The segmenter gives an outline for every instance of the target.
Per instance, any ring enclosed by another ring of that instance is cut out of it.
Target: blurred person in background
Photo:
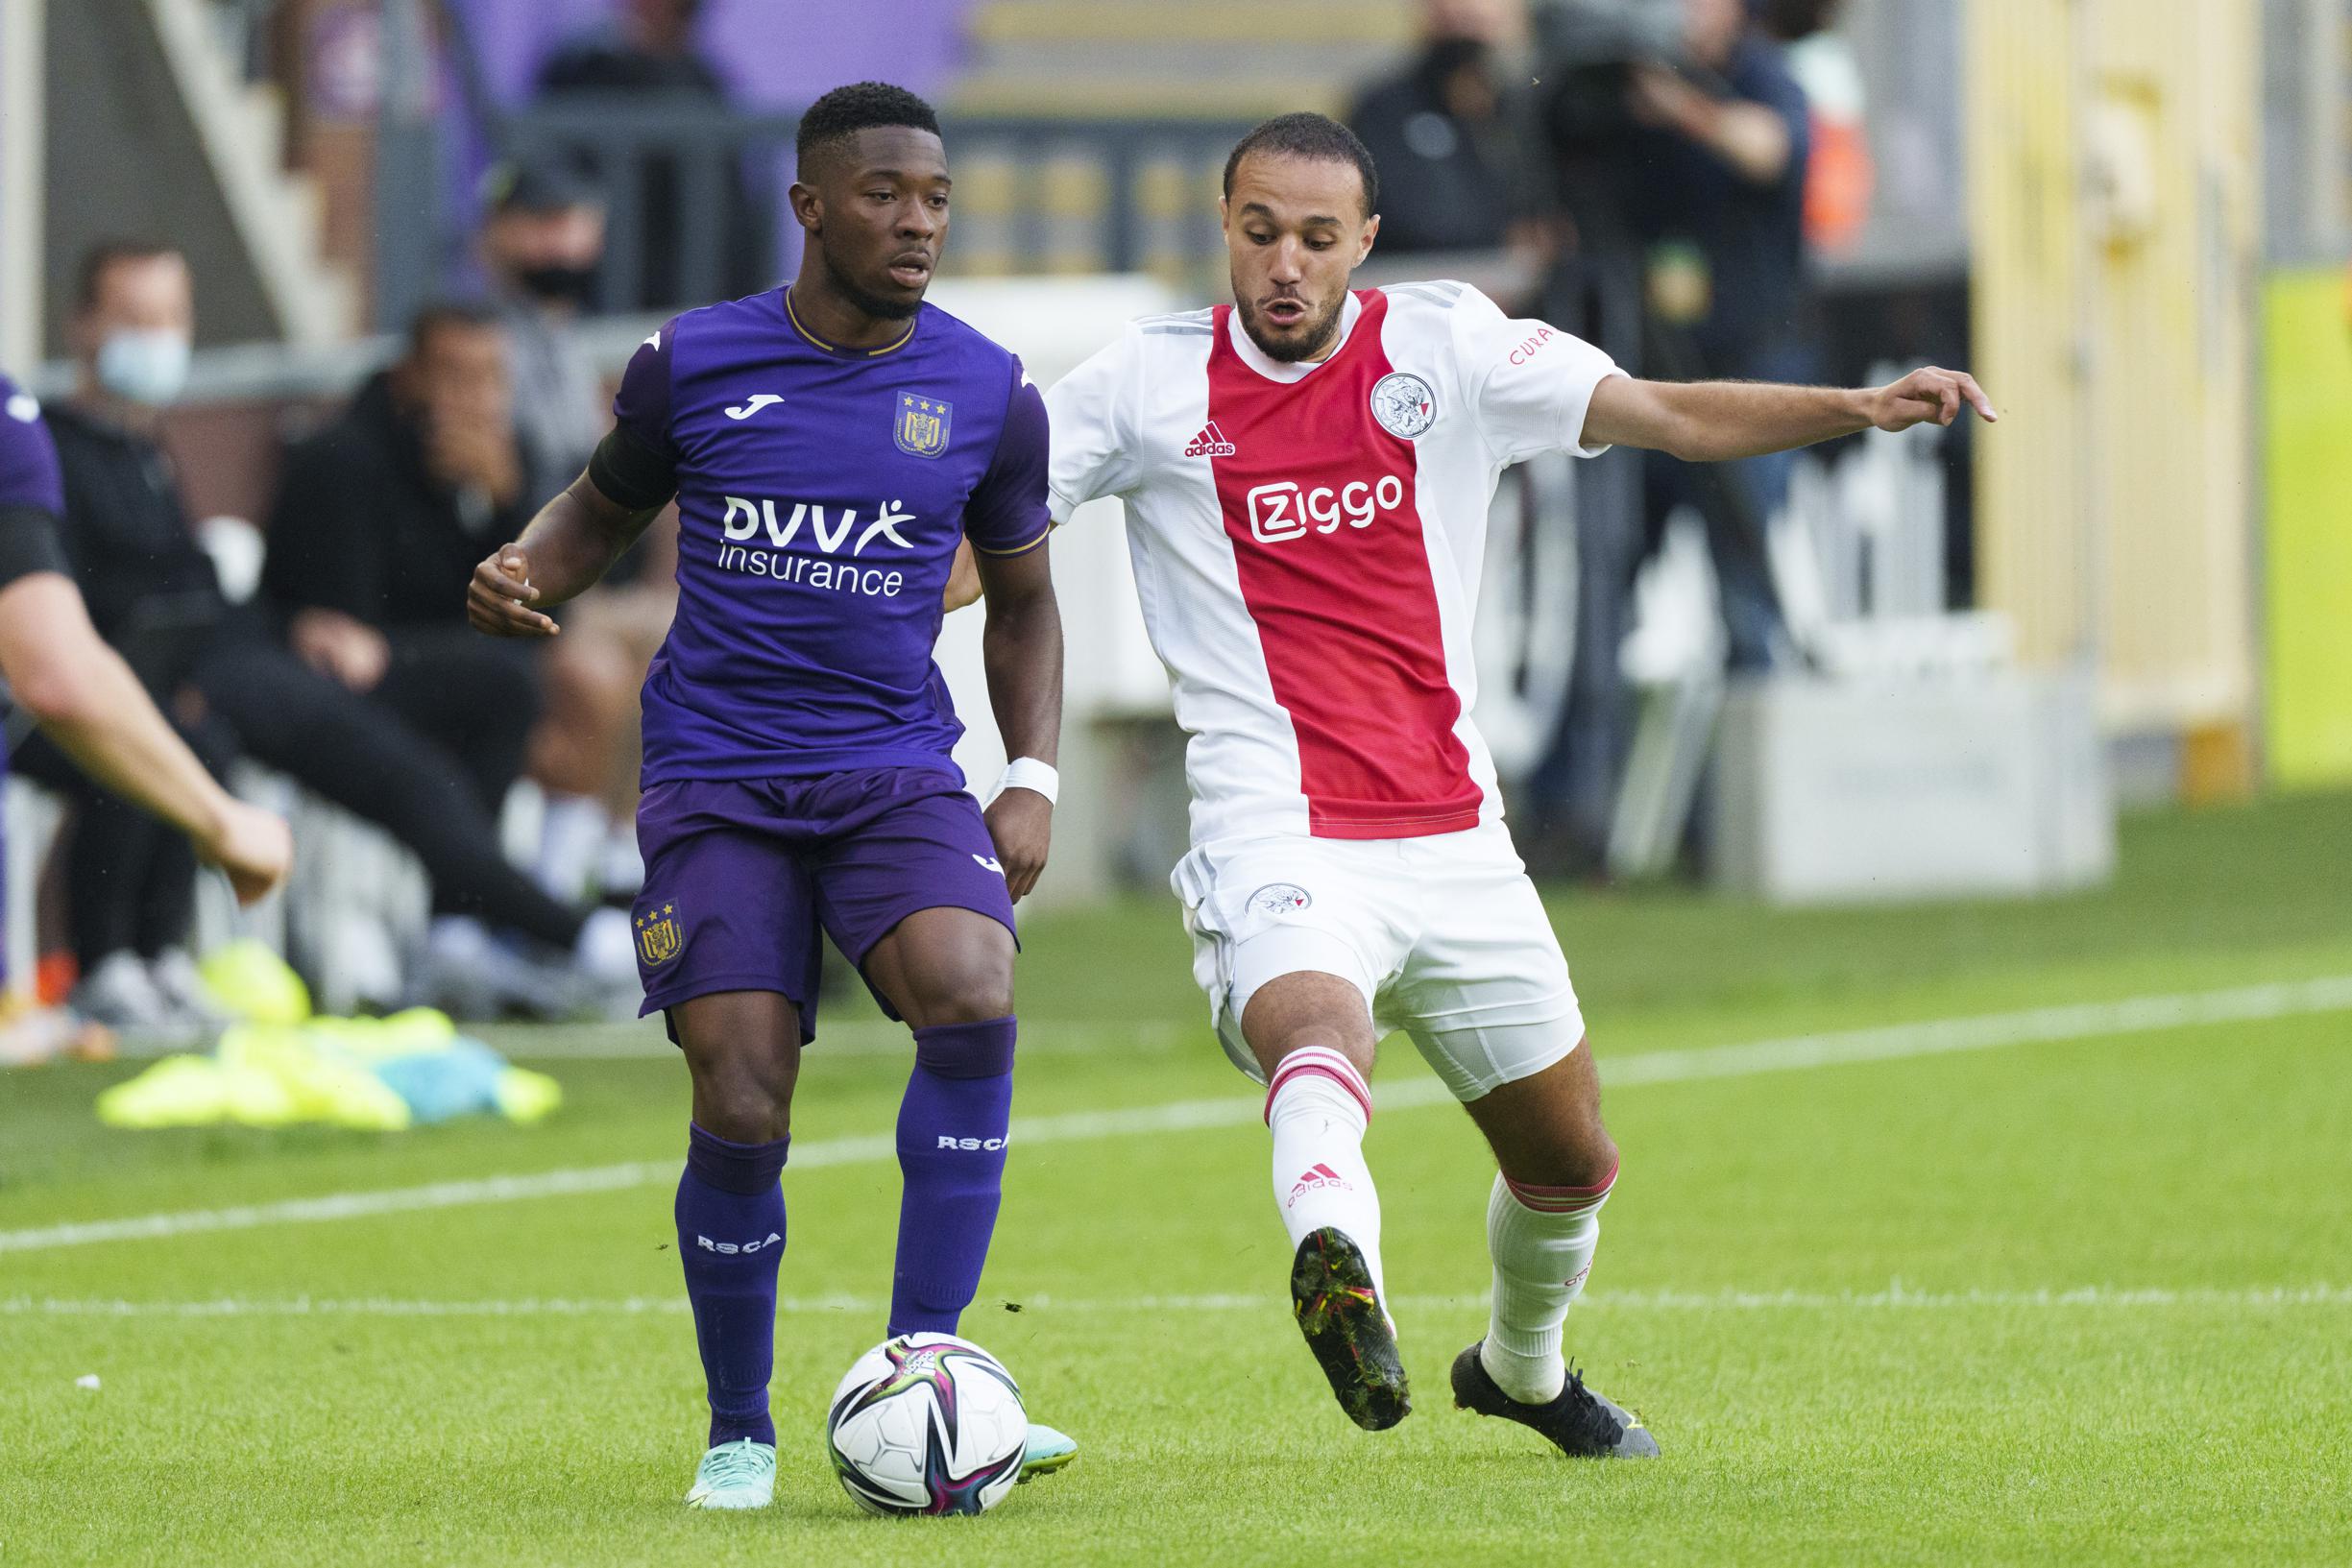
[[[699,49],[694,31],[702,0],[623,0],[612,25],[564,44],[541,68],[538,86],[543,103],[576,94],[630,94],[652,106],[666,105],[699,113],[728,106],[728,84]],[[640,228],[638,282],[628,298],[600,295],[604,307],[615,310],[667,309],[705,302],[687,298],[678,235],[691,224],[709,221],[707,215],[685,211],[683,155],[660,154],[644,157],[629,170],[602,170],[608,189],[617,179],[635,179]],[[770,283],[772,221],[748,187],[735,154],[722,150],[691,155],[718,160],[711,184],[720,204],[718,299],[755,292]]]
[[[310,668],[389,708],[457,761],[482,810],[495,816],[525,765],[525,731],[540,708],[537,667],[512,649],[486,647],[448,612],[446,584],[467,579],[474,553],[515,537],[532,510],[514,414],[505,329],[486,305],[434,304],[418,313],[401,358],[369,378],[338,420],[290,449],[268,526],[261,593],[283,619],[287,645]]]
[[[413,680],[429,685],[430,667],[398,659],[389,640],[315,629],[304,635],[309,661],[293,653],[264,606],[230,604],[188,523],[171,460],[158,441],[160,414],[184,386],[193,320],[192,285],[184,258],[168,245],[108,241],[83,260],[70,329],[80,373],[74,397],[50,413],[64,482],[63,546],[100,634],[118,648],[216,776],[247,755],[387,829],[424,861],[440,913],[473,915],[522,940],[437,954],[426,983],[467,1012],[512,1005],[560,1011],[631,981],[633,963],[626,921],[590,921],[551,898],[503,857],[478,775],[442,744],[412,726],[392,700]],[[74,945],[85,978],[78,1001],[99,1020],[135,1028],[177,1028],[203,1001],[158,986],[177,974],[192,916],[192,858],[184,841],[107,796],[76,785],[72,770],[40,770],[29,746],[26,771],[71,793],[83,809],[68,858]],[[476,451],[485,503],[517,480]],[[331,579],[358,567],[326,558],[314,569]],[[123,952],[153,963],[108,963]]]
[[[1601,287],[1604,317],[1639,322],[1637,344],[1624,325],[1608,328],[1612,352],[1641,355],[1646,374],[1674,377],[1806,381],[1813,370],[1803,206],[1810,148],[1807,105],[1776,42],[1750,24],[1746,0],[1670,0],[1637,6],[1592,0],[1544,0],[1536,14],[1544,97],[1539,121],[1561,200],[1577,231],[1576,268]],[[1765,671],[1784,659],[1787,638],[1765,551],[1765,521],[1782,500],[1793,461],[1785,454],[1702,469],[1652,452],[1643,461],[1643,540],[1601,575],[1630,587],[1634,567],[1661,543],[1667,519],[1684,504],[1700,512],[1720,589],[1729,666],[1737,671]],[[1613,604],[1588,621],[1623,613]]]
[[[1844,253],[1855,248],[1868,222],[1876,172],[1868,142],[1865,82],[1852,43],[1833,31],[1844,0],[1755,0],[1754,12],[1760,30],[1784,46],[1786,64],[1806,99],[1809,128],[1805,192],[1805,229],[1807,245],[1817,253]]]
[[[1617,206],[1644,253],[1649,326],[1646,369],[1670,377],[1800,382],[1812,379],[1816,358],[1808,321],[1804,207],[1810,133],[1806,103],[1777,43],[1750,25],[1744,0],[1685,0],[1682,66],[1643,60],[1631,67],[1612,165]],[[1688,504],[1703,518],[1719,586],[1730,669],[1759,673],[1786,661],[1787,637],[1765,549],[1764,525],[1784,498],[1795,457],[1784,451],[1705,470],[1656,451],[1645,455],[1645,554],[1660,547],[1670,514]]]
[[[385,704],[462,763],[482,811],[496,820],[513,784],[527,773],[549,797],[549,827],[580,804],[593,820],[586,838],[543,833],[539,882],[567,905],[584,891],[610,833],[602,799],[635,703],[624,651],[594,634],[564,639],[542,661],[529,648],[487,643],[470,634],[455,604],[478,553],[512,540],[533,513],[502,315],[490,305],[439,303],[418,313],[401,358],[368,380],[340,420],[291,449],[273,512],[262,591],[284,620],[289,646],[316,670]],[[462,953],[482,943],[476,924],[452,914],[435,930],[435,943]]]
[[[1419,0],[1419,50],[1400,74],[1367,86],[1346,116],[1346,123],[1370,151],[1383,174],[1383,253],[1491,252],[1504,248],[1524,212],[1526,194],[1519,127],[1505,86],[1499,53],[1514,40],[1523,4],[1518,0]]]
[[[0,666],[14,733],[17,712],[36,724],[48,744],[86,780],[183,834],[201,858],[227,873],[239,903],[250,905],[279,885],[291,863],[291,840],[284,821],[226,792],[158,712],[128,664],[99,638],[73,580],[58,531],[64,503],[58,458],[37,399],[0,374]],[[13,994],[0,1001],[0,1064],[43,1059],[64,1041],[58,1018],[21,1010]]]
[[[597,587],[565,613],[566,635],[546,651],[544,694],[547,712],[532,736],[529,774],[548,794],[536,868],[542,882],[560,897],[629,898],[643,878],[634,834],[639,731],[638,690],[674,613],[675,518],[665,518],[647,532]],[[481,255],[512,352],[515,417],[525,455],[530,509],[534,511],[578,478],[611,423],[609,395],[576,330],[605,249],[604,206],[597,189],[561,160],[539,158],[501,162],[485,177]]]
[[[508,160],[494,166],[483,180],[485,216],[478,246],[495,307],[507,334],[515,421],[525,462],[525,489],[532,510],[552,497],[581,472],[609,422],[603,380],[577,337],[576,324],[590,302],[605,250],[606,213],[596,188],[560,159]]]

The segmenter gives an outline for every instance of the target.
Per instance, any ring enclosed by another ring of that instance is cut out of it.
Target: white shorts
[[[1226,1054],[1243,1072],[1263,1082],[1263,1073],[1242,1036],[1241,1020],[1254,991],[1282,975],[1305,970],[1332,973],[1355,984],[1378,1028],[1404,1028],[1455,1097],[1467,1101],[1540,1071],[1568,1054],[1585,1035],[1582,1016],[1561,948],[1506,830],[1498,821],[1455,833],[1387,840],[1346,840],[1289,835],[1217,843],[1194,849],[1171,876],[1195,945],[1194,976],[1210,1000],[1213,1023]]]

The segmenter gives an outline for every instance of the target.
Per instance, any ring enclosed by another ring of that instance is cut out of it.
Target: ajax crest
[[[935,458],[945,450],[949,442],[952,424],[952,405],[945,400],[914,392],[901,392],[898,397],[894,426],[895,443],[901,450],[917,457]]]
[[[1409,373],[1395,372],[1381,377],[1370,390],[1370,407],[1377,422],[1392,434],[1407,440],[1418,438],[1434,424],[1436,414],[1433,390],[1426,381]]]
[[[1258,912],[1276,917],[1286,916],[1300,912],[1312,905],[1311,895],[1297,885],[1286,883],[1274,883],[1262,886],[1251,893],[1248,901],[1249,907]]]
[[[665,903],[658,908],[648,908],[635,917],[638,952],[643,962],[649,967],[657,967],[676,956],[682,946],[682,928],[673,903]]]

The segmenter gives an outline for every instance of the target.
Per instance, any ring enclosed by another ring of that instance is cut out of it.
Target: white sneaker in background
[[[644,868],[633,822],[622,820],[612,824],[601,854],[597,870],[598,895],[608,902],[632,900],[642,890],[644,879]]]
[[[235,1021],[218,1002],[206,985],[191,955],[183,949],[172,949],[147,962],[147,972],[153,988],[179,1019],[206,1029],[221,1029]]]
[[[134,953],[123,949],[101,959],[82,980],[71,997],[75,1012],[126,1035],[161,1040],[191,1038],[198,1032],[158,990],[144,961]]]
[[[439,1007],[461,1020],[490,1021],[514,1016],[548,1021],[572,1017],[595,1007],[581,978],[560,961],[548,962],[530,956],[471,916],[443,916],[431,922],[422,954],[410,976],[411,1001]]]
[[[535,880],[557,901],[575,905],[587,899],[612,824],[600,801],[582,796],[549,795],[543,809],[539,848],[532,869]]]
[[[635,984],[639,981],[634,928],[627,910],[608,906],[590,911],[574,947],[574,959],[581,973],[602,985]]]

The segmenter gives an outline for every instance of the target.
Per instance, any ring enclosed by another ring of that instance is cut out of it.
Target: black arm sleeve
[[[28,505],[0,506],[0,587],[5,587],[25,576],[41,571],[53,571],[71,577],[72,569],[60,538],[55,518],[43,509]]]
[[[617,425],[594,450],[586,474],[596,490],[613,502],[633,511],[645,511],[664,505],[673,497],[677,489],[675,465],[669,457],[655,450],[622,425]]]

